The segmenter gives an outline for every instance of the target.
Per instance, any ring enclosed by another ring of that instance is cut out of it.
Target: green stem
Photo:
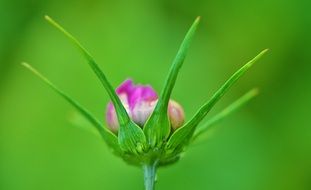
[[[156,173],[157,162],[150,162],[152,163],[147,163],[143,165],[144,177],[145,190],[153,190],[155,189]]]

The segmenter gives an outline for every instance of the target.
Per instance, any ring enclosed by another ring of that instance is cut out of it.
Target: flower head
[[[155,107],[158,100],[158,96],[154,89],[149,85],[134,84],[131,79],[126,79],[116,90],[116,92],[121,101],[129,116],[135,123],[141,127],[143,127],[146,122],[152,113]],[[173,100],[169,100],[168,113],[172,129],[176,129],[182,126],[184,122],[184,113],[183,109],[180,104]],[[113,132],[117,133],[120,126],[119,125],[117,115],[114,107],[112,103],[113,102],[109,102],[107,107],[106,114],[106,120],[108,128]]]

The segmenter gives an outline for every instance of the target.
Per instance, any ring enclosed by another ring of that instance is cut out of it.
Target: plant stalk
[[[155,188],[156,176],[157,162],[153,162],[144,164],[143,163],[144,180],[145,190],[154,190]]]

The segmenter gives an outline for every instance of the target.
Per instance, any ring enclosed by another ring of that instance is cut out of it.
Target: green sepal
[[[151,147],[157,146],[161,146],[166,140],[169,137],[171,128],[170,123],[167,112],[168,110],[168,105],[171,94],[177,78],[178,73],[185,59],[187,51],[189,47],[198,25],[201,17],[197,17],[187,33],[179,49],[170,69],[168,76],[165,82],[164,87],[159,98],[156,106],[152,114],[146,123],[144,127],[144,132],[145,132],[148,143]]]
[[[45,16],[45,19],[69,38],[78,48],[82,53],[87,60],[90,66],[96,75],[103,85],[110,97],[115,108],[118,119],[120,125],[119,134],[119,142],[122,150],[127,151],[132,151],[137,152],[133,150],[137,148],[139,149],[136,151],[141,151],[142,146],[139,144],[145,144],[146,140],[143,132],[140,127],[133,123],[127,113],[119,98],[110,83],[107,79],[104,73],[94,59],[87,50],[83,47],[79,41],[63,28],[63,27],[48,16]]]
[[[146,143],[146,138],[144,133],[142,129],[136,124],[131,120],[127,123],[127,124],[119,128],[118,139],[121,149],[125,152],[130,154],[132,153],[136,155],[145,151],[146,151],[147,148]]]
[[[252,89],[237,100],[232,103],[220,112],[207,121],[203,124],[197,128],[193,136],[191,141],[193,141],[197,139],[200,136],[205,133],[213,126],[217,123],[219,122],[232,113],[236,111],[247,103],[257,95],[258,95],[258,89]]]
[[[68,102],[74,107],[91,123],[93,127],[95,127],[100,134],[104,140],[108,145],[108,146],[112,148],[115,154],[119,155],[123,154],[119,146],[117,137],[111,132],[106,128],[104,128],[100,122],[86,109],[57,87],[44,76],[31,66],[30,65],[26,63],[22,63],[23,66],[29,70],[38,77]]]
[[[220,87],[208,102],[203,105],[197,112],[191,120],[187,122],[184,126],[176,130],[170,138],[165,148],[169,151],[175,151],[176,148],[178,150],[176,151],[181,151],[183,146],[187,145],[191,138],[197,126],[212,108],[221,98],[228,91],[230,87],[234,84],[243,76],[260,57],[268,51],[268,49],[266,49],[259,53],[257,56],[247,63],[237,71]]]

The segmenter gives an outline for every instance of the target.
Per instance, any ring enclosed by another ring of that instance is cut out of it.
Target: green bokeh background
[[[47,76],[55,83],[78,100],[104,122],[105,105],[109,100],[104,90],[79,53],[65,37],[44,21],[43,15],[48,14],[58,21],[76,36],[90,51],[104,70],[113,85],[117,87],[125,78],[132,77],[136,82],[152,84],[156,90],[160,91],[172,60],[186,31],[196,16],[201,15],[202,21],[180,74],[172,96],[183,105],[188,119],[235,70],[266,47],[270,49],[269,53],[256,64],[230,91],[208,116],[208,118],[250,89],[257,86],[260,90],[260,95],[246,106],[220,123],[210,132],[206,140],[190,148],[178,164],[159,170],[157,189],[248,190],[311,190],[311,126],[310,122],[311,92],[311,25],[310,2],[306,0],[219,1],[195,0],[124,1],[76,0],[67,1],[11,0],[0,0],[0,190],[68,190],[143,189],[142,169],[129,166],[111,154],[102,140],[95,135],[72,125],[68,120],[74,109],[21,66],[20,62],[27,61]]]

